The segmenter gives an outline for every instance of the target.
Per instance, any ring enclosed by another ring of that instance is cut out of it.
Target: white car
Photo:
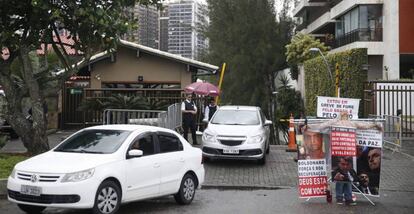
[[[36,156],[17,164],[8,180],[7,187],[9,200],[18,204],[21,209],[28,213],[39,213],[47,207],[74,208],[92,208],[94,213],[100,213],[111,214],[116,212],[122,203],[168,195],[174,195],[175,200],[180,204],[189,204],[193,200],[196,190],[204,181],[204,167],[202,163],[202,153],[200,149],[192,147],[185,139],[175,132],[167,129],[150,126],[128,125],[104,125],[84,129],[72,135],[52,150]]]
[[[223,106],[216,111],[204,132],[202,138],[203,145],[202,146],[203,155],[206,160],[211,158],[224,159],[235,159],[258,160],[259,163],[264,164],[266,159],[266,156],[269,152],[269,138],[271,121],[266,119],[263,113],[259,107],[249,106]]]

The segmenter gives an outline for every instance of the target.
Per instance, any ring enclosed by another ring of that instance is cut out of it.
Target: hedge
[[[317,96],[335,96],[335,67],[336,63],[339,63],[339,73],[341,93],[340,96],[346,98],[352,98],[361,99],[359,113],[362,116],[364,88],[364,82],[367,81],[367,71],[363,69],[363,65],[367,65],[368,63],[367,49],[352,49],[347,51],[327,55],[326,58],[331,69],[333,81],[330,78],[326,65],[320,56],[306,61],[304,64],[305,76],[305,102],[307,115],[316,115],[317,100]]]

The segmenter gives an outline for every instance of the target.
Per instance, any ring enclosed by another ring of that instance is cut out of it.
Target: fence
[[[384,124],[383,129],[384,127],[383,134],[384,132],[383,139],[384,143],[389,144],[399,149],[400,148],[402,147],[402,129],[401,127],[402,123],[401,116],[380,115],[370,115],[371,118],[382,119],[384,120]]]
[[[167,128],[172,130],[176,130],[181,127],[181,104],[177,103],[169,106],[167,111],[149,110],[142,110],[120,109],[105,109],[103,113],[103,124],[135,124],[144,125],[157,126]]]
[[[402,137],[406,138],[410,138],[414,137],[414,104],[413,106],[414,98],[414,82],[410,81],[405,82],[397,81],[370,81],[365,84],[364,97],[364,116],[375,115],[400,116],[401,124]]]

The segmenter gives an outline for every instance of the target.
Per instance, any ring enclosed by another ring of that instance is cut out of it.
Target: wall
[[[187,67],[186,65],[169,60],[154,56],[149,55],[141,52],[138,59],[136,55],[136,51],[124,48],[120,48],[117,54],[115,63],[110,63],[107,59],[94,64],[91,74],[91,88],[101,88],[101,82],[126,82],[124,81],[133,82],[137,82],[139,76],[143,76],[144,82],[180,82],[182,88],[191,83],[191,73],[187,71]],[[100,75],[100,80],[94,77]]]
[[[400,53],[410,53],[414,54],[414,43],[413,39],[414,33],[414,22],[413,24],[414,17],[413,13],[414,9],[414,1],[412,0],[399,0],[399,41]]]

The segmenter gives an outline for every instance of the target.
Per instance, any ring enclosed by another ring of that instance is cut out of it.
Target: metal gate
[[[83,99],[83,88],[68,87],[64,87],[62,95],[62,108],[61,125],[60,123],[61,128],[65,129],[69,129],[78,128],[84,126],[84,112],[78,109]]]
[[[367,117],[370,115],[379,115],[396,116],[400,116],[400,126],[402,133],[402,137],[407,138],[413,138],[414,136],[414,81],[408,81],[404,82],[402,81],[370,81],[365,84],[364,95],[364,116]]]

